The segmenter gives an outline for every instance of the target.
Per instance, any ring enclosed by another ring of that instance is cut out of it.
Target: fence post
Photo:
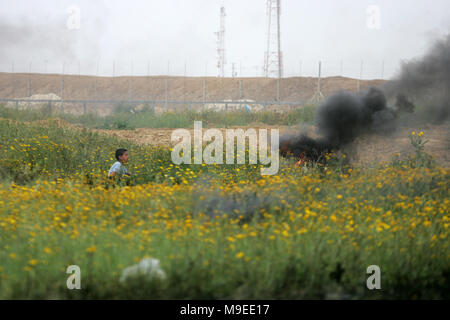
[[[86,110],[87,112],[86,108],[87,110],[86,103],[85,101],[83,104],[83,114],[86,115]]]
[[[278,78],[277,81],[277,102],[281,101],[280,100],[280,78]]]
[[[361,62],[360,71],[360,75],[357,82],[357,91],[360,92],[360,82],[362,77],[363,69],[363,59]]]
[[[239,83],[239,99],[242,99],[242,81],[240,78]]]
[[[168,106],[168,79],[165,79],[165,108],[167,112]]]
[[[203,104],[202,109],[203,111],[205,107],[206,95],[206,81],[204,78],[202,81],[202,98]]]
[[[64,91],[64,81],[65,80],[61,79],[60,84],[60,89],[61,105],[61,111],[63,111],[63,103],[64,97],[63,99],[64,95],[63,97]]]
[[[27,82],[27,97],[31,97],[31,86],[30,79],[28,79]]]
[[[29,97],[30,99],[31,95],[31,87],[30,78],[28,78],[27,87],[27,97]],[[30,102],[29,101],[27,107],[29,110],[30,106]]]
[[[129,100],[131,103],[132,99],[132,79],[130,79],[129,82]]]

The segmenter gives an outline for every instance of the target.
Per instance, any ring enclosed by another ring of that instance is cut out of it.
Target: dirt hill
[[[23,98],[31,95],[53,93],[66,99],[109,99],[126,100],[130,99],[130,91],[133,100],[166,100],[166,79],[168,90],[168,99],[180,101],[203,101],[203,81],[205,81],[205,88],[206,100],[247,99],[262,101],[275,101],[277,97],[277,79],[254,78],[174,77],[159,76],[143,77],[102,77],[70,75],[44,74],[0,73],[0,98]],[[317,78],[309,77],[294,77],[280,80],[280,101],[300,102],[309,100],[315,93],[317,86]],[[343,77],[330,77],[321,79],[322,93],[326,96],[340,89],[352,91],[357,91],[357,80]],[[361,89],[384,83],[384,80],[363,80],[360,84]]]

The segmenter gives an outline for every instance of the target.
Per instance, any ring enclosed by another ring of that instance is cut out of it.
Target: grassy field
[[[293,166],[293,161],[283,159],[279,175],[261,177],[259,167],[254,165],[211,166],[207,165],[174,166],[170,161],[170,149],[141,146],[97,134],[81,128],[62,128],[56,121],[26,123],[9,119],[0,119],[0,298],[40,298],[44,299],[89,298],[232,298],[351,298],[375,299],[384,298],[450,298],[450,254],[448,237],[450,224],[449,169],[436,167],[422,149],[424,138],[419,132],[410,137],[418,152],[407,159],[393,158],[392,162],[369,168],[345,166],[345,160],[334,157],[326,167],[312,164],[302,169]],[[122,270],[146,257],[157,258],[167,276],[165,280],[141,278],[119,282]],[[130,150],[131,160],[128,166],[135,175],[132,179],[113,182],[104,177],[114,160],[113,150],[123,146]],[[366,267],[377,264],[381,269],[382,289],[370,291],[366,287]],[[82,290],[68,290],[66,268],[75,264],[81,267]],[[22,119],[40,120],[28,112]],[[8,117],[15,118],[20,110]]]
[[[64,113],[53,112],[50,114],[48,109],[25,110],[10,108],[0,104],[0,118],[5,118],[26,121],[44,120],[49,118],[49,116],[57,117],[73,124],[81,125],[88,128],[107,129],[163,128],[188,128],[192,127],[195,120],[202,121],[205,126],[242,126],[253,123],[272,125],[295,125],[301,123],[313,123],[315,106],[309,106],[284,112],[276,113],[272,111],[248,112],[243,110],[230,112],[222,111],[208,111],[198,112],[186,110],[175,112],[168,112],[160,114],[155,114],[150,107],[144,109],[140,111],[134,111],[134,106],[124,105],[116,105],[111,115],[103,116],[98,116],[92,113],[84,115],[75,115]]]

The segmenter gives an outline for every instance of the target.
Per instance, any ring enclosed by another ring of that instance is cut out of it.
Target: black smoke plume
[[[385,84],[384,89],[388,97],[403,94],[413,99],[416,104],[422,108],[420,115],[423,121],[441,122],[447,120],[450,114],[450,34],[440,40],[436,41],[424,57],[403,64],[399,75],[392,80]]]
[[[315,115],[315,124],[320,138],[313,138],[304,133],[297,136],[293,135],[282,136],[280,143],[282,156],[305,157],[310,160],[317,161],[326,153],[339,150],[342,146],[346,145],[354,141],[356,137],[363,133],[377,132],[381,131],[392,130],[395,126],[395,122],[400,112],[405,111],[412,112],[415,106],[403,95],[397,96],[397,102],[395,107],[388,107],[386,97],[380,89],[373,87],[362,95],[358,95],[342,91],[331,96],[322,103],[318,108]]]
[[[415,105],[420,105],[421,111],[415,117],[421,121],[441,122],[449,118],[450,112],[450,34],[443,39],[435,43],[424,57],[403,64],[399,75],[380,88],[373,87],[361,95],[354,94],[347,92],[339,92],[331,96],[317,108],[315,119],[315,124],[320,138],[312,138],[305,133],[298,135],[285,135],[280,138],[281,155],[286,157],[290,155],[315,161],[323,158],[324,153],[338,150],[354,141],[358,136],[364,133],[382,133],[394,131],[397,126],[397,120],[402,113],[413,113],[416,109]],[[389,106],[387,101],[395,98],[395,106]]]

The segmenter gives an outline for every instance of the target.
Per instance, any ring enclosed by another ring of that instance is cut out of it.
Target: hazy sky
[[[219,30],[219,10],[222,0],[57,0],[0,0],[0,71],[11,71],[13,67],[15,72],[28,72],[31,63],[31,72],[62,72],[64,63],[66,73],[97,74],[97,67],[100,75],[111,76],[115,60],[115,75],[125,74],[146,75],[150,61],[150,75],[164,74],[183,75],[186,67],[188,75],[216,75],[216,37],[214,33]],[[281,44],[284,57],[285,76],[317,75],[317,61],[322,60],[324,76],[341,74],[341,60],[343,75],[358,77],[363,59],[363,78],[380,78],[384,59],[384,78],[392,76],[401,62],[422,55],[434,40],[450,32],[450,0],[313,0],[281,0]],[[244,76],[262,76],[266,37],[266,0],[224,0],[226,11],[226,52],[227,60],[226,75],[231,76],[231,64],[235,63],[236,71]],[[74,6],[80,9],[80,24],[78,28],[74,14],[69,8]],[[378,21],[369,7],[377,6],[380,14]]]

